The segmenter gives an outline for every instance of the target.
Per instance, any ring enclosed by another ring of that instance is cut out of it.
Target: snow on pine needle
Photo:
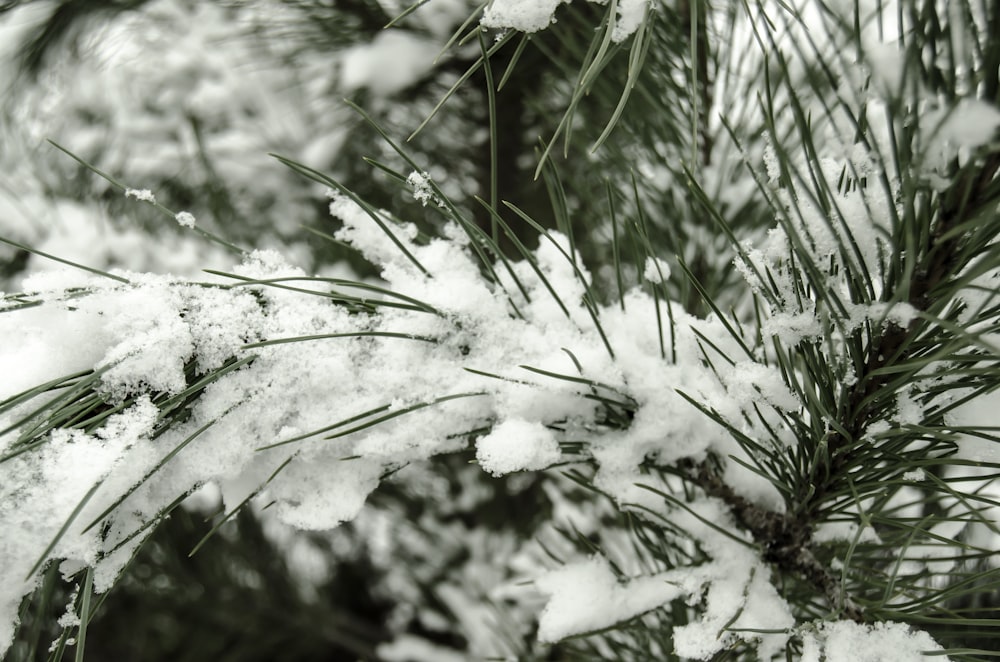
[[[467,227],[435,181],[414,163],[406,181],[416,199],[454,221],[431,240],[341,188],[330,196],[330,212],[343,224],[334,239],[349,244],[380,271],[380,284],[310,276],[274,251],[255,251],[208,283],[115,271],[110,279],[69,273],[25,282],[25,293],[6,296],[0,322],[3,358],[13,375],[0,394],[0,525],[20,534],[0,542],[5,591],[0,598],[0,647],[9,646],[20,603],[52,560],[68,575],[90,566],[93,590],[105,593],[153,526],[199,486],[217,485],[228,516],[255,498],[285,523],[304,530],[327,530],[358,516],[371,492],[393,471],[440,454],[466,451],[489,476],[557,468],[604,496],[675,541],[656,567],[626,567],[597,547],[534,579],[548,601],[539,616],[537,640],[548,643],[614,628],[678,606],[683,615],[666,628],[672,655],[705,660],[725,650],[754,650],[761,660],[799,652],[804,659],[843,660],[860,650],[912,660],[941,647],[906,623],[947,619],[962,578],[997,549],[993,478],[996,438],[988,433],[996,359],[996,220],[974,205],[996,193],[984,152],[991,146],[999,115],[990,103],[926,98],[924,116],[896,114],[910,62],[866,41],[873,92],[840,60],[836,108],[820,99],[825,84],[794,85],[809,73],[773,54],[786,89],[765,89],[745,121],[750,139],[742,188],[756,188],[776,223],[768,232],[740,234],[712,207],[746,284],[740,312],[720,310],[684,259],[662,260],[638,224],[625,239],[640,249],[633,267],[643,284],[602,305],[571,237],[539,227],[539,248],[530,251],[511,234],[522,260],[507,259]],[[536,31],[549,27],[560,4],[496,0],[485,11],[481,26]],[[650,1],[608,3],[603,43],[618,42],[665,8]],[[712,314],[695,319],[665,293],[685,278]],[[808,42],[818,61],[838,44]],[[151,194],[127,189],[126,194],[153,203]],[[704,194],[692,172],[689,193]]]
[[[36,585],[39,571],[49,559],[63,559],[64,568],[94,566],[94,590],[105,592],[156,521],[199,485],[218,483],[228,512],[260,490],[283,521],[303,529],[328,529],[355,517],[384,474],[409,463],[468,447],[467,434],[492,426],[478,441],[477,460],[485,471],[495,475],[597,458],[597,485],[623,500],[636,500],[640,465],[649,457],[665,464],[713,452],[738,452],[730,437],[676,393],[679,386],[715,408],[730,410],[737,401],[700,359],[699,337],[725,348],[734,344],[723,325],[674,313],[674,325],[666,329],[682,358],[673,364],[661,358],[655,305],[666,306],[637,290],[626,295],[626,307],[601,308],[598,319],[616,355],[613,360],[582,302],[584,289],[564,238],[555,234],[534,253],[535,266],[512,265],[524,292],[485,280],[467,247],[442,238],[420,245],[408,226],[394,226],[395,244],[357,203],[335,196],[330,208],[345,224],[337,235],[381,267],[386,286],[374,294],[369,286],[309,277],[272,251],[253,252],[232,272],[211,283],[127,273],[127,283],[64,273],[60,287],[23,297],[38,304],[0,316],[6,362],[21,379],[4,385],[2,526],[21,532],[3,542],[3,642],[9,644],[20,598]],[[706,581],[730,582],[731,566],[724,572],[703,572]],[[586,448],[560,452],[560,442],[587,438]],[[752,492],[767,493],[762,483],[743,471]],[[53,388],[18,395],[19,389],[45,383]],[[606,626],[628,615],[624,609],[609,613]],[[514,315],[510,291],[517,291],[519,316]],[[753,399],[753,391],[739,385],[740,398]],[[401,247],[421,264],[426,274],[401,252]]]

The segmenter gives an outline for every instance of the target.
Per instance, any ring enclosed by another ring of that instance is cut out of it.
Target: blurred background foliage
[[[737,85],[715,85],[718,53],[706,52],[709,41],[732,40],[732,35],[712,35],[704,17],[697,38],[702,54],[692,72],[689,3],[660,4],[642,38],[611,45],[577,96],[582,72],[591,64],[594,31],[608,8],[581,1],[560,7],[553,29],[530,35],[512,35],[488,60],[496,91],[496,167],[492,164],[486,76],[477,39],[453,40],[477,6],[468,0],[433,0],[383,31],[407,5],[389,1],[313,2],[305,0],[200,3],[177,0],[5,3],[5,171],[15,173],[0,191],[1,228],[8,237],[61,256],[85,243],[96,266],[196,271],[225,259],[191,248],[186,260],[170,259],[178,250],[146,250],[141,260],[131,257],[139,248],[126,237],[139,229],[171,242],[178,231],[148,208],[135,204],[44,142],[51,138],[134,188],[150,188],[170,209],[191,211],[204,226],[240,244],[281,247],[313,271],[346,263],[364,276],[366,267],[337,246],[302,230],[302,225],[329,232],[333,223],[315,186],[273,163],[270,151],[326,172],[373,204],[432,230],[443,218],[364,160],[370,158],[407,173],[396,154],[342,100],[349,97],[400,141],[429,119],[406,147],[463,211],[487,227],[491,217],[473,197],[491,200],[491,173],[495,173],[497,200],[512,202],[547,228],[569,219],[589,264],[611,264],[610,205],[623,220],[644,209],[650,243],[684,258],[712,294],[723,294],[734,281],[729,250],[684,193],[684,169],[695,154],[712,199],[749,233],[768,225],[768,210],[745,184],[736,185],[730,142],[710,110],[717,88],[737,100],[746,92]],[[501,204],[498,211],[529,246],[538,240],[519,217]],[[628,87],[627,103],[600,150],[591,150]],[[28,257],[7,251],[5,272],[9,277]],[[539,157],[551,141],[550,165],[536,178]],[[702,303],[692,292],[677,292],[681,300],[697,311]],[[595,274],[613,295],[613,279],[607,267]],[[691,111],[701,115],[699,136],[691,136]],[[625,286],[635,285],[640,274],[627,272]],[[696,93],[701,103],[682,102]]]

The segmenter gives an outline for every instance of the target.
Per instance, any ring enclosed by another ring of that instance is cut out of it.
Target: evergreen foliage
[[[137,190],[115,143],[74,146],[75,135],[51,136],[78,196],[98,185],[113,210],[132,209],[148,227],[191,208],[198,223],[183,229],[242,263],[190,279],[157,277],[66,258],[82,275],[28,279],[0,303],[0,333],[13,350],[1,356],[35,381],[0,391],[0,556],[18,573],[2,598],[20,609],[5,660],[75,659],[624,659],[983,660],[995,656],[1000,640],[1000,449],[995,418],[1000,322],[1000,1],[716,2],[652,0],[466,3],[431,0],[408,7],[358,0],[331,4],[300,1],[224,9],[299,76],[328,54],[343,55],[341,72],[317,81],[331,110],[317,114],[317,132],[351,129],[337,149],[271,148],[287,174],[227,183],[205,140],[243,122],[237,115],[181,113],[197,147],[180,176],[155,167]],[[64,1],[23,40],[21,95],[98,15],[141,12],[157,3]],[[393,38],[448,42],[436,66],[416,70],[396,86],[352,70],[389,23]],[[307,226],[311,252],[300,269],[255,244],[258,232],[288,242],[295,224]],[[37,370],[22,360],[33,347],[20,328],[47,324]],[[12,278],[31,254],[56,258],[12,235]],[[347,260],[357,273],[331,276],[330,263]],[[340,106],[331,89],[353,96]]]

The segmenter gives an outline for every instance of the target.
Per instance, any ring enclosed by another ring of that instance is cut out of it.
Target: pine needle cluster
[[[363,89],[347,105],[362,139],[346,145],[336,167],[275,154],[275,161],[326,193],[334,225],[310,224],[311,239],[380,278],[336,278],[305,271],[249,244],[251,237],[185,222],[186,230],[230,253],[241,266],[196,281],[93,268],[4,238],[16,250],[62,260],[86,275],[3,296],[2,317],[71,324],[108,314],[122,318],[91,365],[34,384],[0,402],[4,519],[46,542],[21,549],[20,625],[7,658],[60,660],[69,652],[180,657],[182,631],[199,632],[189,659],[256,658],[445,659],[446,654],[541,659],[858,659],[860,646],[871,659],[988,659],[999,641],[1000,447],[992,409],[1000,379],[1000,282],[1000,2],[706,2],[639,0],[553,3],[552,11],[493,0],[451,25],[439,64],[387,98]],[[254,618],[273,622],[257,639],[229,641],[197,623],[166,626],[132,649],[98,641],[149,596],[196,610],[195,584],[227,591],[212,623],[226,633],[240,630],[239,604],[265,587],[274,600]],[[419,19],[434,0],[389,13],[382,2],[290,3],[301,51],[350,49],[382,28],[434,32]],[[175,221],[182,213],[125,183],[128,176],[60,144],[68,159],[135,204]],[[29,483],[56,484],[76,447],[97,457],[59,503]],[[24,53],[26,72],[38,71],[58,22],[56,14]],[[290,550],[326,559],[312,579],[297,576]],[[132,318],[128,307],[154,298],[153,325]],[[191,503],[213,486],[220,491],[204,518]],[[281,611],[309,616],[285,623]]]

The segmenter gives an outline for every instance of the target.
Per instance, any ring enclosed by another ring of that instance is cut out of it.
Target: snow
[[[269,486],[268,493],[272,499],[278,499],[277,514],[280,521],[302,530],[319,530],[330,529],[357,516],[364,504],[367,496],[377,487],[383,468],[380,462],[362,459],[343,459],[333,450],[306,460],[294,459]],[[316,462],[322,462],[327,469],[321,473],[314,469]]]
[[[783,411],[796,411],[801,405],[785,384],[780,372],[775,368],[751,361],[740,361],[724,373],[723,381],[734,404],[750,411],[755,403],[765,402]]]
[[[37,573],[29,576],[30,569],[85,497],[91,489],[99,485],[115,467],[121,467],[121,458],[128,448],[142,440],[148,442],[148,436],[157,419],[158,410],[143,396],[132,406],[110,417],[106,425],[90,436],[79,431],[55,430],[46,444],[33,453],[19,455],[0,464],[0,519],[4,531],[18,533],[0,537],[0,556],[5,560],[0,569],[0,583],[6,588],[0,595],[0,646],[5,648],[10,642],[21,596],[34,588],[38,580]],[[74,525],[60,540],[54,552],[55,557],[74,558],[88,564],[96,564],[94,540],[97,534],[81,535],[80,529],[100,512],[91,500],[76,517]],[[99,590],[107,590],[107,584],[101,584]]]
[[[484,10],[481,25],[488,28],[509,28],[530,33],[546,29],[554,20],[554,14],[559,5],[570,0],[492,0]]]
[[[180,226],[187,228],[194,228],[196,223],[195,217],[190,212],[182,211],[175,214],[175,219]]]
[[[103,336],[102,319],[94,313],[69,311],[66,306],[46,305],[19,311],[16,315],[7,313],[0,314],[0,336],[6,340],[0,344],[0,365],[4,366],[5,377],[0,383],[0,401],[22,391],[66,375],[90,369],[99,362],[105,351],[108,341]]]
[[[827,521],[817,528],[813,535],[813,540],[821,543],[835,541],[853,542],[856,540],[862,543],[877,543],[881,541],[873,527],[867,526],[861,529],[858,524],[852,521]]]
[[[653,257],[646,258],[643,274],[643,278],[649,282],[655,284],[662,284],[670,278],[671,271],[668,263],[661,259]]]
[[[961,100],[948,114],[946,118],[937,130],[937,138],[948,144],[960,147],[977,147],[986,144],[996,138],[997,129],[1000,128],[1000,109],[982,100],[967,98]]]
[[[948,164],[954,159],[958,159],[960,165],[964,165],[975,151],[997,139],[997,131],[1000,126],[1000,109],[988,102],[973,98],[962,98],[953,106],[931,100],[923,101],[921,126],[924,130],[924,167],[928,174],[941,176],[947,173]]]
[[[126,188],[124,195],[128,198],[133,198],[142,201],[148,202],[152,204],[156,202],[154,194],[148,189],[142,189]]]
[[[923,421],[925,417],[924,407],[912,397],[911,392],[903,391],[897,394],[897,411],[895,419],[901,426],[910,425],[920,425]]]
[[[298,528],[324,530],[356,517],[386,470],[465,447],[462,432],[493,426],[476,444],[480,467],[494,475],[541,469],[562,460],[559,442],[590,429],[591,451],[600,466],[598,481],[615,498],[630,499],[647,456],[666,462],[700,456],[715,445],[724,456],[733,450],[728,436],[675,392],[680,384],[721,407],[732,395],[699,360],[693,327],[721,348],[733,348],[722,325],[692,318],[675,309],[675,328],[666,330],[679,349],[676,365],[661,357],[654,307],[667,305],[639,291],[629,292],[626,312],[615,306],[599,309],[605,334],[617,353],[613,360],[582,304],[586,274],[571,263],[568,240],[555,232],[540,244],[535,256],[539,268],[559,295],[567,316],[534,270],[515,264],[531,302],[522,301],[523,319],[512,315],[505,290],[485,282],[466,246],[441,239],[418,245],[414,226],[383,217],[401,244],[390,241],[365,210],[344,196],[334,196],[330,210],[345,222],[338,234],[380,265],[388,289],[428,304],[428,309],[385,308],[371,315],[348,312],[328,300],[329,284],[298,280],[307,275],[273,251],[254,251],[234,271],[242,277],[257,280],[284,278],[302,292],[255,284],[227,286],[129,273],[126,284],[87,274],[63,275],[51,283],[45,304],[0,318],[12,356],[31,346],[42,360],[23,364],[25,386],[58,376],[60,368],[101,368],[99,392],[112,403],[157,394],[179,394],[191,384],[189,371],[204,375],[234,358],[253,361],[210,384],[191,406],[190,420],[165,431],[154,444],[144,443],[141,431],[109,426],[87,444],[101,444],[103,484],[83,514],[94,515],[128,490],[131,496],[106,519],[105,536],[73,530],[52,552],[81,566],[95,563],[100,586],[110,585],[141,535],[113,555],[99,556],[156,516],[174,498],[211,482],[218,485],[227,511],[255,494],[272,501],[277,519]],[[607,398],[632,398],[638,409],[628,430],[603,429],[596,421],[601,405],[586,397],[593,388],[557,375],[593,379]],[[624,611],[649,610],[678,590],[660,580],[634,577],[626,590],[616,591],[599,576]],[[437,339],[436,343],[380,337],[334,338],[243,348],[261,340],[357,331],[402,331]],[[44,480],[44,498],[64,503],[46,520],[58,527],[92,481],[67,491],[58,480]],[[38,556],[48,543],[49,530],[21,539],[20,558]],[[46,451],[18,456],[28,465],[15,475],[31,475],[54,461]],[[788,406],[771,373],[757,375],[767,401]],[[14,583],[5,617],[12,623],[18,598],[31,585]],[[63,448],[77,432],[55,431],[43,449]],[[146,473],[182,442],[186,448],[144,480]],[[386,413],[399,413],[419,404],[413,411],[368,426]],[[545,630],[553,638],[566,631],[568,623]],[[400,250],[400,244],[424,266],[423,273]],[[466,367],[505,377],[498,380],[467,371]],[[45,334],[24,333],[29,320]],[[443,395],[457,398],[434,404]]]
[[[510,419],[495,425],[491,431],[476,442],[477,460],[484,470],[495,476],[500,476],[515,471],[543,469],[559,461],[560,457],[559,446],[552,432],[540,423],[516,419]]]
[[[366,87],[378,96],[391,96],[412,85],[432,69],[443,44],[421,37],[413,31],[391,29],[377,33],[371,42],[350,47],[343,55],[340,71],[341,84],[345,91],[350,92]]]
[[[905,61],[904,52],[900,45],[886,43],[872,40],[865,44],[864,52],[867,63],[871,69],[873,82],[881,93],[890,99],[896,97],[901,93],[905,70]]]
[[[555,14],[560,5],[570,2],[570,0],[491,0],[484,10],[480,23],[484,28],[511,29],[532,33],[546,29],[556,21]],[[610,37],[613,43],[621,43],[637,31],[644,20],[653,0],[618,0]],[[597,4],[607,4],[607,0],[589,0]]]
[[[313,533],[356,520],[377,566],[392,565],[392,551],[408,543],[391,520],[364,520],[365,504],[386,474],[442,454],[466,450],[472,433],[478,469],[497,477],[580,461],[596,468],[595,483],[620,508],[658,514],[689,536],[703,559],[673,568],[625,566],[604,556],[572,559],[534,581],[544,597],[537,637],[546,643],[604,628],[682,600],[692,609],[692,621],[673,632],[677,655],[705,660],[739,641],[751,642],[767,660],[798,634],[807,660],[916,659],[923,650],[941,650],[927,635],[900,624],[798,624],[770,572],[723,503],[693,492],[683,508],[674,507],[638,483],[679,494],[679,486],[647,472],[649,466],[721,457],[726,484],[745,499],[781,514],[785,502],[771,483],[731,460],[753,461],[728,433],[691,405],[686,395],[755,440],[795,444],[783,417],[806,412],[764,347],[749,359],[718,318],[694,319],[679,305],[634,289],[623,293],[625,305],[595,306],[607,345],[583,303],[591,277],[559,232],[542,238],[533,258],[512,267],[525,293],[499,265],[500,283],[487,282],[456,225],[445,228],[445,239],[429,239],[385,210],[368,211],[346,195],[333,194],[328,208],[344,225],[335,234],[376,265],[387,295],[318,280],[277,251],[251,252],[232,271],[248,279],[279,279],[300,291],[220,279],[209,282],[116,270],[125,283],[74,271],[48,271],[24,280],[24,287],[41,305],[0,314],[0,364],[6,369],[0,399],[72,372],[101,370],[94,396],[124,408],[91,431],[57,428],[34,438],[27,423],[0,439],[3,452],[17,449],[21,432],[40,445],[0,465],[0,528],[19,532],[0,541],[0,650],[9,644],[20,601],[39,578],[22,579],[85,497],[89,500],[50,553],[65,572],[93,565],[98,593],[109,588],[144,535],[108,552],[155,518],[178,496],[204,489],[226,509],[268,502],[273,523]],[[825,348],[862,325],[907,327],[919,314],[910,304],[848,300],[842,328],[833,330],[830,312],[815,291],[846,293],[845,272],[869,271],[880,299],[895,191],[859,184],[880,174],[874,151],[855,145],[827,151],[808,164],[830,188],[830,212],[780,180],[774,146],[762,155],[774,197],[790,212],[786,225],[755,236],[735,265],[757,294],[772,289],[757,274],[773,277],[775,298],[761,304],[761,334],[789,347],[822,339]],[[342,88],[391,96],[428,74],[447,31],[430,21],[427,38],[394,29],[346,52],[336,65]],[[1000,123],[1000,110],[979,100],[963,99],[952,108],[931,106],[918,127],[929,159],[990,144]],[[482,26],[531,32],[550,27],[561,1],[494,0],[484,11]],[[435,597],[455,612],[481,651],[493,645],[484,604],[455,583],[441,583]],[[872,421],[864,433],[868,442],[924,422],[929,404],[917,386],[899,393],[887,420]],[[160,107],[216,113],[229,79],[207,76],[190,95],[177,83],[163,90]],[[191,418],[150,439],[162,413],[153,402],[182,392],[235,359],[242,362],[186,403]],[[900,64],[894,46],[864,42],[873,82],[887,96],[900,89]],[[846,516],[816,528],[812,542],[878,541],[877,533]],[[617,43],[632,35],[655,5],[648,0],[620,0],[610,38]],[[995,392],[958,407],[950,422],[988,428],[995,423]],[[446,659],[448,652],[402,637],[379,649],[385,659]],[[789,232],[808,238],[802,252],[824,271],[813,292],[802,292],[802,267],[789,261]],[[914,545],[900,575],[951,566],[941,547]],[[958,433],[959,458],[997,462],[998,443]],[[44,240],[68,251],[98,235],[96,223],[52,231]],[[343,292],[372,304],[420,301],[412,307],[351,311],[329,299]],[[638,269],[647,284],[671,286],[668,262],[651,256]],[[428,171],[416,170],[406,177],[416,201],[437,203]],[[322,577],[327,569],[307,548],[299,547],[301,573]],[[601,397],[627,410],[628,425],[608,425]],[[90,532],[81,529],[120,496],[129,497]],[[964,522],[946,522],[933,531],[944,540],[961,536]],[[237,133],[213,136],[212,147],[239,147],[247,142]],[[442,504],[455,497],[446,484],[419,494]],[[151,190],[128,188],[124,196],[155,204]],[[249,347],[265,341],[313,335],[340,336]],[[139,116],[121,118],[135,135],[145,131]],[[181,227],[195,227],[194,214],[180,211],[174,218]],[[24,405],[4,414],[5,427],[30,410]],[[901,473],[904,482],[927,479],[922,469]],[[121,267],[131,244],[114,241]],[[420,338],[356,335],[404,331]],[[599,527],[596,506],[580,526]],[[708,526],[709,521],[744,539],[734,541]],[[180,245],[146,241],[165,254]],[[575,515],[585,507],[564,502],[557,507]],[[467,483],[457,499],[478,499]],[[856,186],[837,187],[843,173]],[[742,341],[756,342],[749,323]],[[68,219],[79,210],[63,202]],[[149,161],[171,161],[159,151]],[[465,544],[468,531],[451,532]],[[163,461],[183,443],[184,452]]]
[[[430,185],[430,175],[426,172],[420,172],[414,171],[408,175],[406,182],[413,188],[413,195],[415,199],[425,206],[430,202],[434,200],[435,195]]]
[[[389,643],[380,644],[377,649],[378,658],[387,662],[464,662],[467,658],[462,655],[443,647],[434,645],[426,640],[412,635],[404,635]]]
[[[726,567],[730,575],[715,578],[705,595],[705,608],[701,617],[691,623],[674,629],[675,652],[680,656],[700,660],[708,660],[719,651],[724,650],[731,641],[761,639],[758,650],[758,659],[767,660],[780,649],[787,637],[783,634],[761,636],[741,629],[775,630],[779,632],[789,629],[795,622],[788,607],[768,580],[766,570],[759,565]]]
[[[968,427],[972,429],[989,429],[1000,426],[1000,390],[993,390],[970,400],[957,408],[948,422],[957,427]],[[1000,442],[973,434],[960,434],[958,440],[958,457],[977,462],[985,462],[1000,463]]]
[[[611,40],[615,43],[620,43],[636,32],[645,18],[647,10],[651,6],[652,0],[619,0],[617,8],[617,19],[611,34]]]
[[[905,624],[888,621],[871,625],[855,623],[851,621],[834,621],[816,624],[814,629],[803,636],[804,644],[801,662],[882,662],[889,660],[896,662],[921,662],[927,659],[925,654],[943,650],[927,633],[912,629]],[[936,654],[932,659],[948,661],[947,656]]]
[[[570,636],[606,628],[663,605],[678,597],[689,593],[698,587],[690,584],[690,573],[668,572],[620,582],[613,573],[607,560],[597,555],[588,561],[565,566],[535,580],[536,587],[551,597],[540,615],[538,637],[541,642],[555,642]],[[688,585],[678,584],[687,580]]]

